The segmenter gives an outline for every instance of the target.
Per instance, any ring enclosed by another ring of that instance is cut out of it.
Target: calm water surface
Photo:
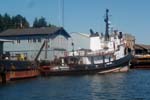
[[[101,75],[96,75],[88,76],[90,75],[82,76],[71,76],[51,77],[41,77],[33,79],[29,79],[20,81],[14,81],[9,83],[5,85],[0,85],[0,100],[150,100],[150,70],[132,70],[132,71],[125,73],[116,73]]]

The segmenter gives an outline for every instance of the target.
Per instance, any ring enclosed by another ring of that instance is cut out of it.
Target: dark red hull
[[[36,69],[31,70],[19,71],[11,71],[10,74],[10,80],[23,79],[27,78],[31,78],[36,77],[40,75],[38,70]]]
[[[4,83],[11,80],[17,80],[21,79],[30,78],[36,77],[40,75],[39,70],[35,69],[30,69],[32,70],[28,70],[14,71],[10,71],[5,73],[5,76],[0,75],[0,80],[1,84],[3,80],[4,82]],[[2,77],[5,77],[5,79],[2,79]],[[4,74],[3,73],[3,75],[4,75]]]
[[[40,75],[39,72],[38,67],[36,63],[36,62],[27,61],[11,60],[0,60],[0,82],[2,83],[6,83],[7,81],[14,80],[22,79],[26,78],[30,78],[35,77]]]

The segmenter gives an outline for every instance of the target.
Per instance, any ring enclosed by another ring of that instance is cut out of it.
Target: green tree
[[[38,19],[36,17],[33,23],[33,27],[38,27]]]
[[[12,21],[14,26],[14,28],[28,28],[29,26],[29,24],[25,17],[24,17],[20,15],[15,15],[17,16],[12,17]]]
[[[26,18],[19,14],[15,16],[12,16],[12,17],[8,14],[6,13],[3,15],[0,14],[0,32],[1,32],[8,29],[12,29],[13,27],[13,29],[18,28],[29,28],[30,27],[29,23],[26,19]],[[40,19],[37,18],[36,17],[33,23],[33,27],[39,28],[40,27],[56,27],[56,26],[52,24],[48,24],[45,18],[43,17],[39,18]]]
[[[42,27],[47,27],[47,23],[44,17],[42,17],[39,19],[35,18],[34,22],[33,23],[33,27],[37,28]]]
[[[3,17],[0,13],[0,32],[3,31]]]
[[[29,24],[25,17],[21,16],[22,15],[17,15],[12,17],[6,13],[3,15],[0,14],[0,32],[11,28],[28,28],[29,26]]]
[[[3,29],[4,30],[5,30],[9,28],[11,28],[11,18],[6,12],[3,17],[3,23],[2,21]]]
[[[6,13],[2,16],[1,14],[0,17],[0,31],[7,30],[5,29],[11,28],[12,22],[11,17]]]

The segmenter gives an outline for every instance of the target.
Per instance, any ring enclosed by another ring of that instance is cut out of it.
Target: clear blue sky
[[[69,32],[78,32],[89,33],[89,29],[91,28],[95,31],[102,32],[104,32],[104,23],[103,18],[105,11],[106,7],[110,9],[111,17],[111,22],[114,27],[115,28],[119,30],[124,32],[131,33],[136,37],[136,42],[139,43],[150,44],[150,0],[64,0],[64,25],[65,29]],[[32,24],[36,16],[37,17],[41,17],[41,16],[45,17],[48,22],[57,25],[62,25],[60,10],[59,5],[60,0],[0,0],[0,13],[2,14],[7,13],[11,15],[12,16],[17,14],[21,14],[22,16],[26,17],[28,21]]]

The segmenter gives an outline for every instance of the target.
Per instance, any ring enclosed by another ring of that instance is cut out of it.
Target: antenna
[[[59,24],[60,27],[64,27],[64,0],[59,0],[58,4],[59,10],[58,12]]]
[[[109,14],[109,9],[106,9],[106,15],[104,21],[106,24],[105,37],[105,41],[108,41],[109,39],[109,17],[108,12]]]

